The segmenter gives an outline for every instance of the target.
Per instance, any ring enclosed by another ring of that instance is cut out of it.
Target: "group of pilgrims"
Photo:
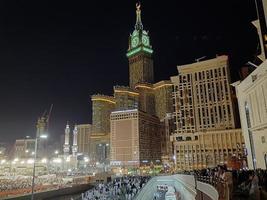
[[[84,193],[82,193],[82,200],[132,200],[145,184],[146,184],[150,177],[146,176],[147,177],[141,176],[127,176],[123,177],[115,178],[114,180],[107,183],[99,183],[93,188],[89,190]]]

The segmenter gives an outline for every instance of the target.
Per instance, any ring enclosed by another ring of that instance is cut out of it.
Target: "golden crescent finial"
[[[141,5],[140,1],[139,3],[136,3],[136,8],[139,12],[140,11]]]

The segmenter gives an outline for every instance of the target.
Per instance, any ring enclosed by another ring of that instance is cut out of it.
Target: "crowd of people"
[[[11,175],[7,175],[5,176],[1,176],[0,179],[0,198],[7,196],[18,195],[26,194],[31,192],[32,184],[32,176],[23,176],[17,175],[19,176]],[[58,189],[59,188],[66,184],[65,183],[61,177],[57,177],[54,173],[54,175],[47,175],[36,177],[34,183],[35,183],[34,190],[37,191],[45,191],[55,189],[56,185]]]
[[[115,178],[114,180],[107,183],[99,183],[93,188],[89,190],[82,194],[82,200],[117,200],[121,199],[132,200],[135,196],[145,184],[146,184],[150,177],[148,176],[124,176],[126,177]]]
[[[267,190],[267,170],[258,169],[256,170],[242,170],[244,169],[236,170],[228,170],[226,165],[221,165],[214,168],[210,168],[201,170],[197,170],[190,172],[184,172],[189,173],[197,176],[200,181],[204,181],[209,183],[215,186],[221,196],[226,194],[230,199],[234,199],[234,196],[250,197],[250,199],[256,199],[256,200],[260,199],[260,196],[263,196]]]

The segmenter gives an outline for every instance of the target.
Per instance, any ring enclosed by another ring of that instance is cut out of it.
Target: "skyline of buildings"
[[[219,164],[228,164],[230,168],[246,167],[245,157],[252,154],[255,158],[257,153],[247,150],[244,143],[253,149],[251,139],[251,125],[246,115],[249,139],[243,139],[242,131],[244,127],[240,129],[235,95],[232,87],[227,56],[217,56],[216,58],[185,65],[178,66],[178,75],[170,77],[170,80],[164,80],[154,83],[153,50],[148,32],[144,30],[141,20],[141,6],[137,3],[136,10],[136,20],[135,29],[129,37],[129,47],[126,54],[129,61],[129,86],[113,86],[113,96],[95,94],[91,96],[92,106],[92,124],[74,125],[72,145],[70,147],[70,140],[65,138],[63,149],[64,154],[70,154],[74,157],[79,154],[88,155],[91,161],[109,164],[116,167],[134,166],[139,168],[143,164],[148,165],[152,163],[174,163],[175,169],[180,170],[189,170],[213,167]],[[45,120],[40,119],[37,124],[37,136],[44,132],[47,125]],[[253,139],[262,143],[262,148],[265,147],[265,135],[255,126],[254,131],[259,131],[258,136]],[[264,154],[265,168],[267,161],[267,153],[262,151],[257,154]],[[260,116],[264,118],[265,114],[260,112],[258,106],[259,116],[258,123],[262,122]],[[66,127],[65,137],[70,137],[68,127]],[[257,78],[257,74],[252,77],[253,83]],[[260,166],[264,168],[264,163],[261,158]],[[249,158],[249,167],[251,167],[251,158]],[[19,143],[16,148],[21,150]],[[45,144],[39,146],[45,149]],[[244,114],[249,115],[247,109]],[[240,113],[242,114],[241,108],[239,104]],[[246,103],[245,108],[249,108]]]

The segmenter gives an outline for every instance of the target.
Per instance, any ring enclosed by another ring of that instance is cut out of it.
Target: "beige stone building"
[[[88,157],[90,150],[90,138],[92,130],[92,125],[90,124],[79,124],[81,125],[77,125],[77,131],[78,129],[77,137],[78,153],[82,153],[83,155],[87,155]]]
[[[143,165],[150,165],[151,162],[155,163],[160,162],[161,158],[161,150],[160,146],[161,140],[160,136],[163,130],[159,122],[159,119],[141,111],[136,109],[132,110],[115,111],[111,113],[111,139],[110,143],[111,147],[111,164],[113,168],[122,167],[139,167]]]
[[[243,80],[232,84],[235,86],[238,100],[239,108],[242,130],[245,141],[247,152],[248,165],[250,169],[254,169],[258,168],[267,169],[267,64],[266,57],[267,53],[266,49],[267,45],[267,29],[266,25],[267,13],[267,0],[256,0],[258,15],[259,19],[253,22],[257,29],[261,48],[261,52],[258,56],[259,59],[263,61],[259,66],[253,65],[256,69]]]
[[[231,164],[232,160],[240,161],[244,156],[242,149],[244,141],[241,135],[241,129],[236,129],[236,115],[234,111],[233,96],[232,90],[230,87],[230,77],[228,65],[228,56],[219,56],[217,58],[186,65],[178,66],[178,76],[171,77],[174,87],[173,97],[175,110],[174,114],[175,122],[175,134],[171,136],[174,146],[174,156],[177,170],[197,169],[207,167],[212,167],[218,164]]]
[[[239,107],[242,129],[246,145],[247,151],[248,164],[250,169],[254,169],[258,168],[267,169],[267,61],[264,61],[261,65],[256,68],[246,79],[241,82],[240,81],[235,83],[236,91],[238,99]]]

